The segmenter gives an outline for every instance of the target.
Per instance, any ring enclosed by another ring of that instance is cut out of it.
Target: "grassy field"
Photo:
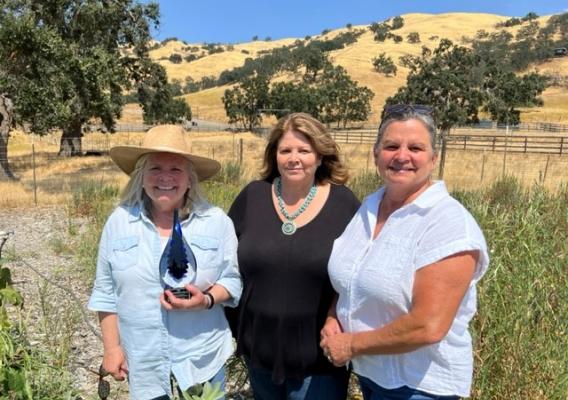
[[[546,190],[545,185],[563,171],[551,170],[552,161],[548,161],[548,174],[544,179],[533,176],[522,183],[510,175],[520,170],[543,171],[546,160],[527,156],[516,161],[511,154],[507,160],[507,174],[502,174],[503,154],[456,154],[448,156],[446,175],[455,196],[472,212],[481,225],[490,248],[491,262],[489,271],[478,287],[479,312],[472,324],[475,347],[475,375],[472,399],[505,399],[565,400],[568,395],[568,328],[568,275],[566,269],[568,262],[568,186],[557,183],[554,191]],[[116,169],[106,157],[84,157],[71,160],[50,158],[49,154],[56,148],[57,138],[42,138],[33,144],[46,158],[36,157],[39,204],[63,204],[68,209],[69,227],[77,226],[74,218],[80,218],[86,229],[70,229],[64,243],[75,243],[72,256],[76,258],[78,273],[83,274],[86,287],[92,283],[97,242],[104,220],[116,202],[117,188],[125,184],[125,176]],[[223,162],[223,171],[203,186],[211,202],[227,209],[244,184],[257,175],[264,140],[251,134],[201,133],[192,136],[192,148],[195,153],[216,158]],[[368,145],[342,145],[342,152],[353,173],[349,185],[360,198],[378,186]],[[19,183],[0,183],[1,200],[0,208],[33,206],[31,172],[22,161]],[[29,159],[29,145],[24,138],[16,135],[11,142],[10,153],[21,160]],[[140,134],[113,135],[113,143],[140,141]],[[485,158],[485,177],[480,177],[480,155]],[[243,144],[243,165],[237,163],[241,139]],[[40,360],[28,368],[42,368]],[[40,388],[32,388],[33,393],[40,393]],[[461,184],[454,183],[457,179],[465,179]],[[71,368],[63,365],[56,368]]]
[[[13,169],[20,180],[16,182],[0,181],[0,207],[19,207],[40,204],[57,204],[68,198],[71,189],[86,180],[94,180],[104,183],[124,184],[126,178],[110,160],[108,156],[69,158],[58,158],[59,135],[55,134],[44,137],[33,137],[16,132],[10,139],[8,155]],[[551,191],[557,191],[563,184],[568,184],[568,155],[506,154],[493,152],[449,150],[447,154],[444,170],[444,179],[450,188],[454,190],[487,187],[503,176],[513,176],[526,188],[538,183]],[[214,158],[225,164],[239,161],[242,147],[242,173],[245,179],[256,179],[261,163],[266,140],[250,133],[204,132],[191,132],[190,139],[192,151],[196,154]],[[373,157],[370,144],[340,144],[343,159],[349,168],[352,177],[374,171]],[[84,137],[85,143],[103,143],[111,146],[119,144],[140,144],[144,133],[119,133],[111,135],[92,133]],[[31,157],[32,141],[36,158]],[[462,130],[459,135],[468,133]],[[32,167],[35,161],[35,172]]]

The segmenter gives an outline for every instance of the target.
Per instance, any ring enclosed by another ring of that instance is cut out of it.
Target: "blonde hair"
[[[143,181],[144,171],[148,163],[149,158],[152,153],[147,153],[139,157],[133,171],[130,175],[130,179],[121,193],[120,205],[124,205],[129,207],[138,206],[146,212],[152,220],[152,205],[151,200],[143,188]],[[180,210],[180,218],[184,219],[195,209],[209,205],[201,192],[197,175],[190,160],[184,157],[187,161],[187,166],[190,179],[189,189],[185,194],[184,204]]]
[[[315,175],[315,179],[317,183],[330,182],[336,184],[342,184],[346,183],[349,177],[348,170],[339,158],[339,148],[324,125],[309,114],[305,113],[292,113],[280,119],[271,132],[269,138],[268,143],[265,149],[263,160],[263,168],[261,174],[262,179],[272,181],[275,177],[279,176],[276,160],[276,155],[279,141],[284,134],[288,132],[297,132],[303,134],[314,148],[316,152],[321,158],[321,164],[317,169]]]

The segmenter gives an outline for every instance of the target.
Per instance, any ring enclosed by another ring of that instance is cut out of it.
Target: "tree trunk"
[[[0,174],[0,179],[18,180],[12,172],[9,164],[7,150],[11,127],[13,120],[13,104],[11,100],[4,95],[0,95],[0,165],[1,169]]]
[[[68,126],[64,128],[60,143],[60,149],[58,155],[66,157],[75,156],[82,156],[82,138],[83,134],[82,129],[82,120],[73,120]]]

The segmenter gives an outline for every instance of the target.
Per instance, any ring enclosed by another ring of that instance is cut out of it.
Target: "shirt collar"
[[[122,206],[128,211],[128,222],[135,222],[140,219],[142,219],[149,222],[150,221],[148,217],[144,212],[140,204],[135,205],[130,207],[125,205]],[[187,218],[180,223],[183,225],[191,219],[191,215],[194,215],[199,218],[204,217],[208,217],[213,215],[213,208],[210,204],[206,202],[195,207],[190,214],[190,218]]]
[[[425,209],[434,207],[437,203],[445,197],[448,196],[448,192],[444,182],[442,181],[436,181],[430,186],[422,193],[412,202],[409,204],[412,204],[419,208]]]
[[[434,206],[442,199],[448,195],[447,189],[443,181],[436,181],[430,186],[414,200],[405,207],[414,206],[423,209],[430,208]],[[373,214],[377,213],[379,202],[383,199],[385,188],[384,186],[367,197],[364,202],[367,207],[367,211]]]

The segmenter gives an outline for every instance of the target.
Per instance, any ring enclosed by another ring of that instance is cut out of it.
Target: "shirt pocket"
[[[138,263],[139,253],[139,238],[136,236],[130,236],[128,237],[120,238],[111,242],[111,256],[109,259],[110,264],[114,270],[121,271],[127,270]]]
[[[219,239],[211,236],[193,235],[190,239],[190,245],[197,261],[197,272],[195,284],[197,286],[203,291],[215,283],[219,278],[222,261],[221,244]]]

